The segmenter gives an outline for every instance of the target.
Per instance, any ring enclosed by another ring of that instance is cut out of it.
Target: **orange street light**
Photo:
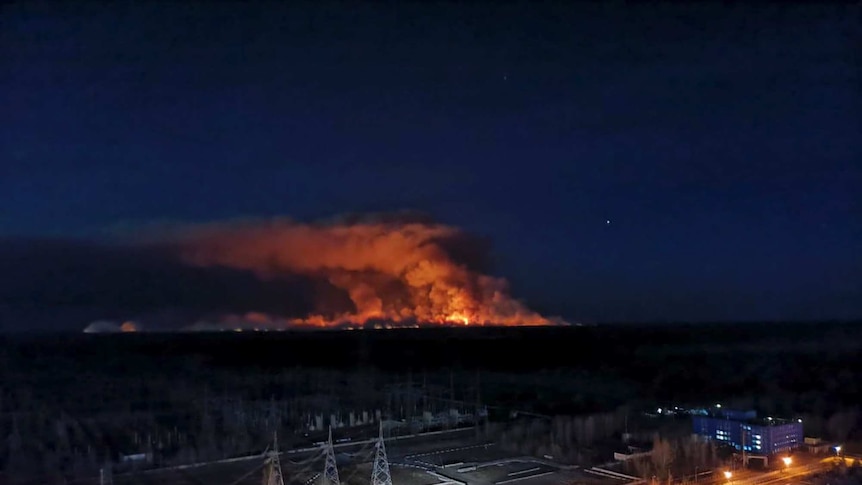
[[[781,458],[786,466],[790,466],[792,463],[792,458],[788,456],[788,457]]]
[[[724,471],[724,475],[727,480],[728,478],[728,480],[732,478],[732,472],[728,471]]]

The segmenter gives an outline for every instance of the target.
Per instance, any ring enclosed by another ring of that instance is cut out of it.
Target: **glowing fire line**
[[[475,325],[547,325],[553,323],[508,295],[508,286],[505,280],[478,273],[455,261],[448,250],[463,234],[457,228],[433,223],[367,221],[350,223],[306,224],[283,220],[261,223],[217,224],[190,227],[172,237],[171,244],[187,263],[202,266],[218,266],[254,272],[264,280],[292,274],[299,274],[324,279],[331,285],[345,292],[356,310],[345,312],[322,308],[303,318],[285,318],[258,313],[230,317],[223,323],[263,327],[298,326],[329,327],[344,324],[359,326],[378,321],[387,321],[396,325],[431,324],[468,326]]]

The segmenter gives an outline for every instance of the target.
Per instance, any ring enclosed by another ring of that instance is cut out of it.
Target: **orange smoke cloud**
[[[182,230],[171,238],[183,259],[190,264],[202,266],[218,266],[251,271],[265,279],[291,274],[300,274],[324,278],[347,293],[356,310],[334,314],[326,309],[300,319],[288,319],[256,313],[231,318],[235,324],[239,319],[255,326],[309,325],[330,326],[341,324],[363,325],[371,321],[384,321],[403,325],[432,323],[454,325],[547,325],[553,322],[530,310],[522,303],[509,296],[507,281],[472,271],[455,260],[447,249],[446,243],[464,235],[457,229],[449,226],[422,222],[362,221],[350,223],[304,224],[280,219],[262,223],[207,224]]]

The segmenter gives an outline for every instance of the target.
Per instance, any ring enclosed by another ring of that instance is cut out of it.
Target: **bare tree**
[[[850,435],[855,428],[858,420],[858,410],[855,408],[834,413],[829,419],[826,426],[831,438],[840,442],[845,441]]]
[[[669,473],[669,469],[674,457],[674,448],[671,443],[656,436],[653,443],[653,449],[651,452],[650,458],[656,469],[657,475],[664,477]]]
[[[653,472],[653,468],[651,460],[640,458],[638,458],[630,461],[632,467],[637,475],[638,476],[644,479],[647,479],[652,476]]]

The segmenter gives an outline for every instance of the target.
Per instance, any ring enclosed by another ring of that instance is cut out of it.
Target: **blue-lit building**
[[[708,439],[726,443],[737,449],[759,455],[773,455],[800,447],[804,439],[801,420],[788,420],[769,417],[765,418],[758,418],[755,411],[724,410],[717,408],[712,410],[706,415],[692,415],[693,432],[697,435]]]

